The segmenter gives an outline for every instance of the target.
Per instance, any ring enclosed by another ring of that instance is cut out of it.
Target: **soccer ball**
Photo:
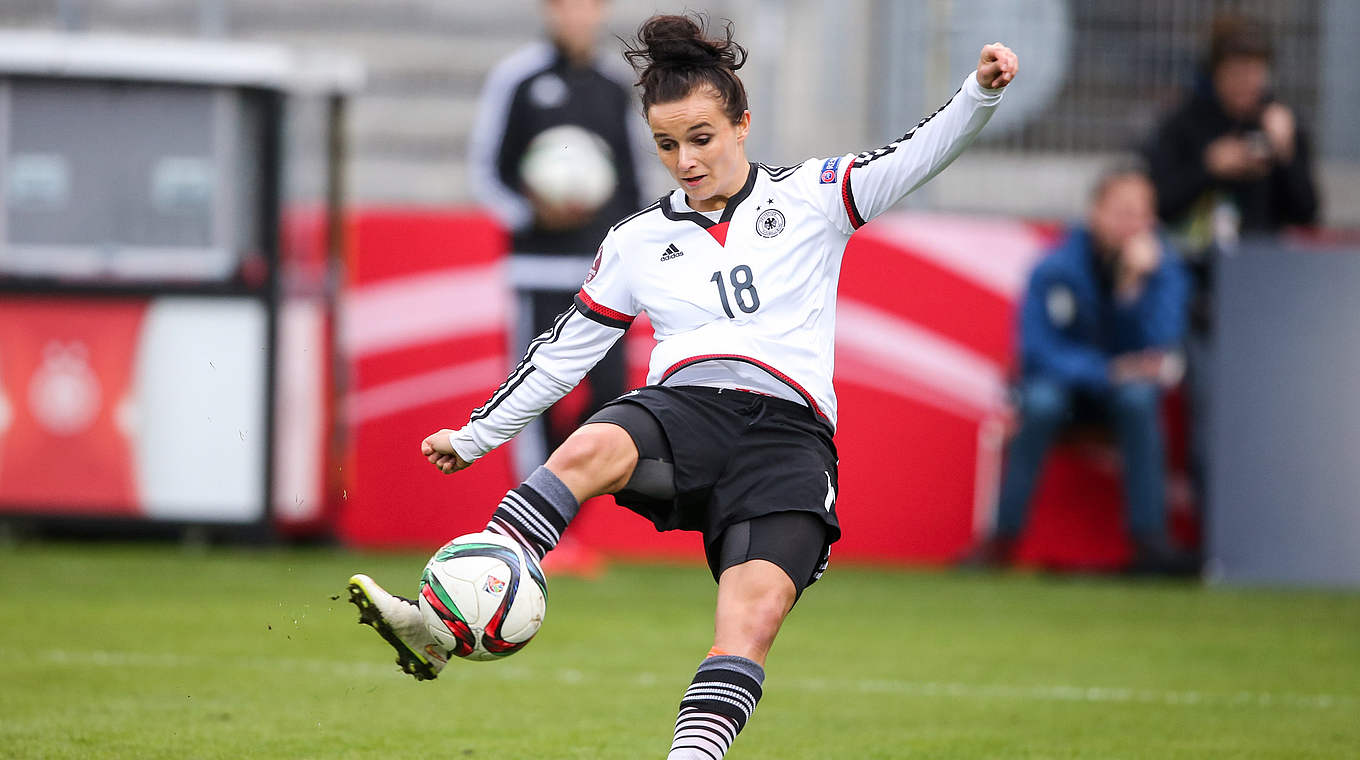
[[[525,187],[544,202],[557,206],[574,204],[592,211],[599,208],[613,194],[617,179],[609,146],[597,135],[579,126],[563,125],[545,130],[531,140],[521,160],[520,173]]]
[[[455,538],[439,550],[429,561],[422,574],[418,603],[425,625],[437,643],[451,655],[481,661],[504,658],[522,649],[540,629],[546,610],[546,581],[536,561],[527,557],[516,541],[495,533],[481,532]]]

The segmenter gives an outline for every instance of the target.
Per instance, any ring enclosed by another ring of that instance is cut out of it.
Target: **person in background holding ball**
[[[638,140],[630,139],[630,124],[636,120],[636,102],[625,85],[609,77],[598,63],[597,44],[609,4],[606,0],[541,0],[548,38],[512,54],[493,69],[484,86],[470,143],[469,165],[474,194],[511,233],[511,251],[508,272],[517,300],[509,355],[521,355],[535,332],[572,306],[572,299],[609,225],[641,207]],[[581,182],[598,186],[602,178],[590,170],[598,161],[580,135],[588,135],[613,169],[613,189],[602,194],[595,188],[564,201],[560,192],[560,171],[539,194],[528,180],[534,179],[531,152],[555,152],[560,164],[583,163]],[[517,478],[527,476],[585,417],[537,422],[521,434],[514,450]],[[625,390],[625,361],[620,343],[590,372],[585,416]],[[590,194],[592,203],[580,202]]]
[[[507,441],[571,389],[645,310],[659,340],[651,356],[647,387],[628,392],[593,415],[495,509],[485,530],[516,540],[533,560],[553,550],[585,500],[605,493],[662,529],[699,532],[717,592],[713,642],[681,698],[668,760],[720,760],[752,716],[763,693],[766,655],[799,596],[823,574],[841,530],[836,512],[838,460],[833,439],[837,416],[833,376],[836,298],[842,257],[851,234],[948,166],[982,130],[1018,70],[1018,57],[1001,43],[986,45],[948,102],[888,145],[859,153],[842,153],[778,167],[748,161],[745,144],[753,118],[738,70],[747,58],[728,26],[711,36],[704,16],[660,15],[645,21],[626,56],[638,71],[644,112],[659,160],[679,187],[610,228],[570,310],[537,338],[515,370],[459,430],[441,429],[421,441],[421,453],[442,472],[455,473]],[[366,619],[396,651],[403,668],[417,677],[435,678],[448,657],[435,646],[418,607],[357,574],[351,581],[351,598],[377,612]]]

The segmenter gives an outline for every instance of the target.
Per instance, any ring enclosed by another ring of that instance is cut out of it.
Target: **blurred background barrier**
[[[331,474],[344,446],[333,409],[343,375],[332,340],[340,261],[340,127],[343,97],[360,85],[363,70],[351,59],[304,57],[272,45],[0,30],[0,362],[0,515],[108,530],[180,530],[189,526],[247,535],[328,532],[340,480]]]
[[[1360,330],[1360,245],[1297,242],[1286,245],[1263,242],[1244,246],[1238,255],[1222,259],[1217,319],[1221,329],[1213,379],[1216,391],[1212,412],[1211,509],[1207,574],[1212,579],[1230,583],[1360,586],[1360,468],[1356,468],[1360,442]]]

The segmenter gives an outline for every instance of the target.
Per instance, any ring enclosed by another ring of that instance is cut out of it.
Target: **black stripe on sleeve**
[[[485,405],[470,416],[470,422],[485,418],[510,396],[537,368],[531,365],[519,374],[512,384],[509,380],[498,389],[498,397],[494,397]]]
[[[760,168],[764,169],[770,177],[772,181],[777,182],[783,181],[793,175],[798,169],[802,167],[802,164],[786,167],[775,167],[763,164],[759,164]]]
[[[508,397],[536,368],[530,362],[538,349],[559,339],[567,321],[574,312],[569,308],[558,316],[552,328],[542,333],[530,343],[525,355],[507,378],[492,394],[488,401],[470,415],[470,421],[475,421],[486,417]]]
[[[911,129],[901,137],[889,144],[881,148],[859,154],[853,162],[853,166],[862,167],[875,160],[891,154],[897,149],[900,144],[911,139],[916,131],[924,126],[951,104],[962,88],[958,89],[949,99],[934,112],[920,121]]]

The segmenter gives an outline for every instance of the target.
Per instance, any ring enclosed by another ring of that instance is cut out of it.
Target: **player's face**
[[[722,103],[712,90],[697,90],[682,100],[652,105],[647,114],[660,160],[687,195],[692,207],[703,212],[724,208],[728,198],[740,191],[746,180],[749,170],[743,146],[750,126],[750,115],[747,111],[734,125],[723,112]]]
[[[1156,222],[1155,209],[1155,192],[1150,182],[1144,177],[1134,174],[1113,180],[1092,206],[1089,222],[1092,234],[1098,247],[1107,253],[1119,252],[1130,239],[1154,228]]]

